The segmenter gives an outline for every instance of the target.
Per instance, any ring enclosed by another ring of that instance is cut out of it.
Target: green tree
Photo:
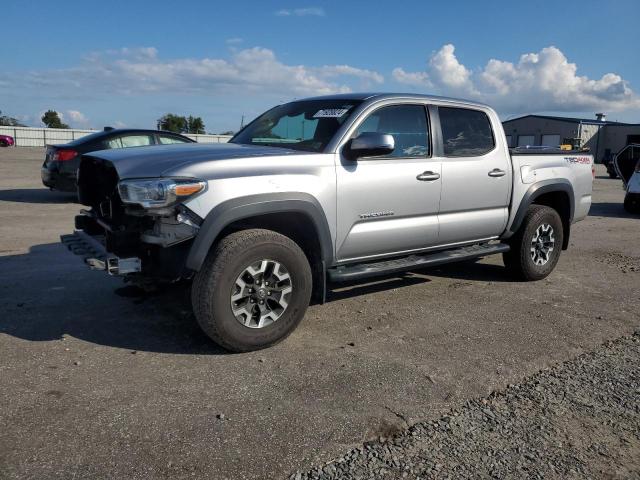
[[[230,130],[229,131],[225,131],[220,134],[221,135],[233,135],[231,136],[235,135],[235,132]]]
[[[44,123],[46,127],[51,128],[64,129],[68,129],[70,126],[62,122],[59,115],[57,111],[51,110],[47,110],[41,118],[42,122]]]
[[[177,133],[185,133],[188,129],[188,122],[185,117],[170,113],[168,113],[161,117],[158,121],[158,128],[164,130],[171,131]]]
[[[188,133],[195,134],[205,134],[205,126],[203,121],[201,117],[197,117],[189,116],[187,120],[187,129]]]
[[[0,126],[20,126],[22,127],[26,125],[22,124],[15,118],[4,115],[2,115],[2,111],[0,111]]]

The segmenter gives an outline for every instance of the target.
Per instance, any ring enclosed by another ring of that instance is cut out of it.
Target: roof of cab
[[[483,107],[490,107],[489,105],[477,102],[471,100],[454,98],[433,95],[429,95],[414,93],[396,93],[374,92],[358,92],[356,93],[350,93],[321,96],[297,99],[297,101],[310,100],[356,100],[360,101],[373,100],[381,100],[398,98],[413,98],[423,100],[431,100],[441,102],[448,102]]]

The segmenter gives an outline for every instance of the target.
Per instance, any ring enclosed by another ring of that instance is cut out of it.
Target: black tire
[[[4,141],[5,140],[0,140],[0,147],[7,147],[9,146],[8,142]]]
[[[626,193],[624,201],[624,208],[628,213],[635,214],[640,214],[640,194]]]
[[[508,241],[512,249],[503,255],[504,264],[516,278],[527,281],[533,281],[542,279],[549,275],[558,262],[563,242],[563,228],[561,219],[557,211],[549,207],[540,205],[531,205],[528,209],[519,231]],[[539,227],[544,224],[549,225],[553,228],[554,243],[553,250],[549,253],[548,260],[542,265],[535,264],[531,254],[532,241]]]
[[[298,245],[289,238],[273,231],[261,229],[249,229],[230,234],[221,240],[209,253],[201,269],[195,276],[192,288],[192,303],[196,319],[203,330],[212,340],[225,349],[236,352],[244,352],[256,350],[271,346],[286,338],[300,323],[309,304],[312,288],[312,277],[310,265],[304,253]],[[290,274],[292,290],[288,305],[279,318],[271,324],[261,328],[251,328],[240,323],[231,310],[231,294],[238,276],[249,266],[263,259],[269,259],[281,263]]]

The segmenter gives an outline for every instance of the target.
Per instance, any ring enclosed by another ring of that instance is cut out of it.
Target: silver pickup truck
[[[275,107],[252,121],[226,144],[202,145],[171,145],[94,152],[82,158],[78,174],[79,201],[89,207],[76,217],[76,232],[61,239],[73,252],[83,256],[90,266],[144,285],[149,282],[191,280],[193,309],[198,323],[215,342],[232,351],[247,351],[267,347],[285,338],[300,323],[311,300],[323,302],[329,283],[358,281],[366,278],[502,253],[506,268],[522,280],[539,280],[551,273],[562,250],[568,247],[571,224],[585,218],[591,205],[593,157],[582,152],[509,150],[498,115],[488,106],[467,101],[410,94],[347,94],[299,100]]]

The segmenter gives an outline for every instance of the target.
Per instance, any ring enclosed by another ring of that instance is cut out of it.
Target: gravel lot
[[[352,450],[339,459],[304,473],[293,474],[290,478],[296,480],[310,479],[419,478],[640,478],[640,330],[632,336],[619,339],[556,367],[542,371],[519,385],[511,385],[504,391],[479,400],[471,400],[437,420],[418,423],[391,438],[368,443]]]
[[[73,230],[73,218],[79,208],[68,195],[46,191],[38,180],[44,149],[0,148],[0,456],[0,479],[115,478],[282,478],[327,462],[380,437],[389,438],[420,421],[425,429],[416,445],[427,445],[427,425],[455,409],[469,426],[478,420],[469,399],[485,398],[542,370],[598,349],[603,342],[631,335],[640,325],[640,221],[623,212],[621,181],[608,179],[599,169],[591,216],[573,228],[570,247],[551,276],[537,283],[512,282],[504,273],[500,258],[424,271],[333,291],[327,304],[311,307],[303,323],[288,340],[266,351],[231,356],[212,345],[194,323],[184,288],[148,297],[135,297],[120,281],[86,269],[82,263],[59,245],[59,235]],[[571,464],[577,475],[630,476],[636,465],[624,452],[637,452],[637,410],[620,431],[631,444],[610,457],[598,454],[598,464],[580,463],[592,431],[580,424],[593,421],[574,407],[576,446],[557,447],[555,455],[574,455],[577,460],[559,460],[558,469]],[[540,411],[525,386],[521,398],[509,389],[504,397],[490,398],[490,409],[504,401],[504,410],[529,408],[532,416]],[[444,470],[455,468],[455,462],[444,464],[444,454],[421,455],[418,450],[402,452],[399,459],[439,462]],[[480,431],[477,443],[457,446],[472,458],[491,438]],[[527,424],[515,417],[508,423],[521,440]],[[595,408],[611,408],[611,421],[619,421],[617,402]],[[541,444],[524,445],[529,451],[550,452]],[[521,478],[512,461],[503,470]],[[597,376],[615,381],[616,370]],[[599,395],[595,389],[584,399],[587,404]],[[539,423],[556,429],[556,424],[542,417]],[[500,424],[493,426],[497,450]],[[453,434],[441,445],[455,445]]]

